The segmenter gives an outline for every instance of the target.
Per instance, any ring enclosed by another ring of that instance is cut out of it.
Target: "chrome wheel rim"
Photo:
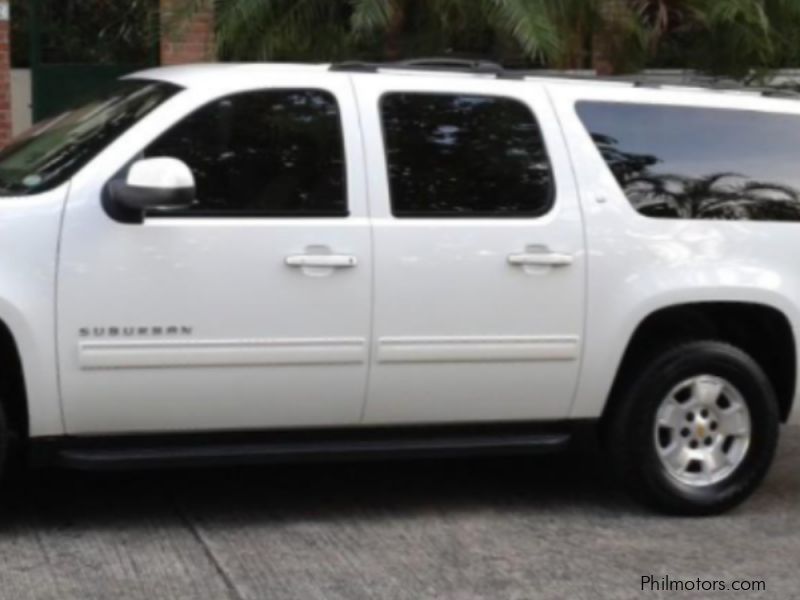
[[[740,392],[728,381],[720,377],[709,375],[701,375],[687,379],[676,385],[662,401],[656,415],[654,438],[659,459],[669,476],[682,483],[694,487],[709,486],[726,479],[737,469],[744,459],[750,444],[752,428],[749,409]]]

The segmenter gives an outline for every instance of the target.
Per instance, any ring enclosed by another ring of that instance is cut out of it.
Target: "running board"
[[[261,435],[233,434],[228,435],[136,436],[93,438],[65,438],[39,442],[33,456],[33,462],[83,470],[107,470],[238,465],[308,461],[355,460],[428,457],[452,457],[486,455],[533,454],[562,450],[568,445],[572,437],[569,431],[505,431],[472,429],[467,433],[455,431],[426,431],[426,427],[410,431],[385,429],[379,433],[369,429],[360,436],[358,430],[331,435],[322,432],[294,435],[281,432]]]

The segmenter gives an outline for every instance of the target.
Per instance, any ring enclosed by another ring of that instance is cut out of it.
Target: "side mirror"
[[[167,157],[140,159],[130,167],[125,181],[113,180],[107,185],[103,195],[103,205],[110,216],[119,221],[127,223],[142,223],[146,212],[153,209],[164,210],[187,208],[195,201],[195,183],[193,175],[188,166],[178,159]]]

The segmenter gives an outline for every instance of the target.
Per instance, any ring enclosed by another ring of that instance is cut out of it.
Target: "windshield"
[[[53,188],[70,179],[76,172],[117,138],[154,109],[181,89],[177,86],[167,83],[138,80],[124,80],[116,83],[111,90],[88,103],[37,125],[14,141],[0,153],[0,196],[36,194]]]

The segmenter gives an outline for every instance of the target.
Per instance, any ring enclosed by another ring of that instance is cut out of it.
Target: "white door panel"
[[[69,433],[215,430],[353,424],[361,417],[367,376],[372,257],[361,164],[363,159],[356,108],[347,76],[334,75],[312,86],[288,73],[270,80],[269,88],[323,88],[335,94],[343,122],[350,216],[338,218],[191,217],[146,219],[143,225],[123,225],[107,217],[100,204],[101,185],[136,153],[169,126],[163,115],[172,110],[174,122],[211,99],[190,91],[165,105],[158,128],[148,119],[115,143],[104,156],[105,164],[83,173],[74,182],[64,223],[59,285],[59,350],[66,425]],[[331,257],[346,257],[351,264],[331,264]]]
[[[585,263],[579,206],[566,152],[553,112],[541,87],[494,81],[488,93],[520,100],[533,110],[543,132],[557,182],[554,208],[541,218],[395,218],[391,212],[378,105],[383,95],[395,91],[422,91],[487,95],[485,82],[414,78],[410,85],[407,77],[355,76],[365,136],[373,226],[375,271],[374,350],[365,423],[379,423],[555,419],[567,416],[577,382],[583,327]]]

